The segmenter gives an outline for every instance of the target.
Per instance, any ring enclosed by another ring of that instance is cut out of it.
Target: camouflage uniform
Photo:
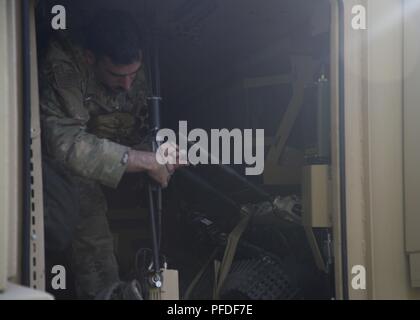
[[[107,204],[100,184],[116,188],[126,169],[127,152],[130,146],[140,143],[142,138],[147,134],[147,114],[146,100],[147,94],[144,67],[138,72],[130,92],[113,95],[100,83],[96,79],[90,66],[85,62],[82,49],[66,36],[51,42],[45,60],[41,69],[40,94],[41,118],[43,134],[43,153],[55,162],[72,176],[80,191],[80,223],[77,228],[72,246],[71,264],[76,279],[76,290],[79,298],[93,298],[100,290],[119,280],[117,263],[114,254],[113,241],[106,216]]]

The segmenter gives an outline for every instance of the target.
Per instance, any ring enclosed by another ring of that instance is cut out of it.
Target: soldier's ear
[[[85,49],[85,56],[87,63],[91,65],[95,64],[96,60],[95,54],[92,51],[87,49],[86,51]]]

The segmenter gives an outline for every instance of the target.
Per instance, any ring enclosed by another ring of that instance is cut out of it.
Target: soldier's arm
[[[127,172],[139,172],[146,171],[150,177],[159,183],[163,188],[167,187],[171,174],[176,170],[177,166],[172,164],[162,165],[157,162],[155,154],[151,152],[142,151],[134,150],[130,150],[128,154]]]
[[[43,128],[44,146],[48,154],[62,163],[76,174],[88,178],[96,180],[107,186],[116,187],[125,171],[136,172],[145,171],[162,185],[166,186],[169,176],[166,167],[158,164],[153,153],[132,150],[128,147],[98,137],[86,131],[89,114],[84,105],[83,96],[83,80],[81,74],[69,63],[65,61],[55,61],[46,70],[46,79],[42,83],[43,87],[41,91],[41,116]]]
[[[126,169],[126,164],[122,161],[124,154],[129,152],[129,148],[125,147],[104,139],[100,139],[86,131],[89,114],[84,105],[83,96],[83,83],[81,74],[69,63],[65,61],[55,61],[48,67],[46,76],[43,80],[40,101],[42,126],[44,142],[48,154],[78,175],[96,180],[106,185],[113,187],[117,185]]]

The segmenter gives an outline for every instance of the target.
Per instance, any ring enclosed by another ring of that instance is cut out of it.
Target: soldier
[[[77,222],[77,226],[71,234],[71,264],[75,279],[76,294],[79,298],[90,299],[97,297],[100,292],[111,292],[109,288],[124,290],[119,279],[112,238],[106,217],[107,205],[101,186],[117,187],[123,175],[132,172],[144,172],[163,187],[167,185],[176,165],[159,165],[153,152],[140,151],[133,147],[140,144],[147,133],[147,90],[141,46],[135,22],[126,14],[114,11],[108,12],[103,11],[95,16],[86,30],[82,44],[77,44],[67,36],[59,35],[52,40],[41,68],[40,95],[41,119],[43,135],[43,157],[46,164],[45,173],[46,195],[46,225],[61,225],[63,229],[46,227],[46,249],[60,244],[60,240],[69,224]],[[61,209],[72,212],[61,213],[62,222],[53,211]],[[61,196],[52,196],[60,187],[64,190]],[[54,183],[53,175],[64,178],[58,183]],[[140,298],[136,288],[131,286],[135,298]],[[68,217],[78,211],[77,221]],[[64,239],[61,249],[67,246]]]

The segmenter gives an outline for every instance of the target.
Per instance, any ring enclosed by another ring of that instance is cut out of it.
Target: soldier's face
[[[101,82],[109,89],[114,93],[126,92],[130,90],[132,86],[134,80],[141,66],[141,61],[136,62],[126,65],[115,65],[108,57],[104,57],[96,62],[95,69],[96,75]]]

